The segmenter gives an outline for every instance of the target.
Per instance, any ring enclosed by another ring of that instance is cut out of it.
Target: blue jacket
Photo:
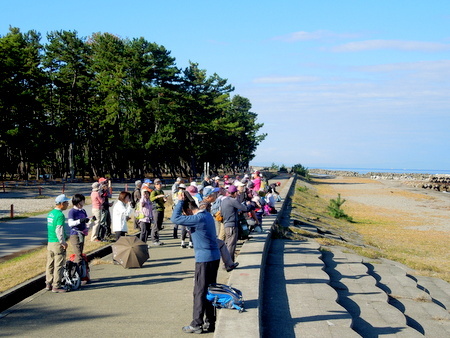
[[[190,228],[193,244],[194,245],[195,259],[197,263],[214,261],[220,259],[220,253],[217,242],[215,224],[213,217],[210,213],[205,210],[201,210],[195,215],[188,216],[182,215],[182,208],[183,202],[179,201],[175,207],[171,219],[174,224],[183,225]]]

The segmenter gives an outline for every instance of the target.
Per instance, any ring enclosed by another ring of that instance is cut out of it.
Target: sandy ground
[[[412,187],[399,181],[385,180],[375,180],[362,178],[348,177],[332,177],[320,180],[325,184],[330,184],[336,193],[333,198],[336,198],[337,193],[341,193],[341,197],[353,202],[379,208],[380,213],[402,213],[409,214],[411,224],[405,224],[406,227],[410,226],[415,229],[420,230],[434,230],[446,232],[450,232],[450,194],[421,188]]]

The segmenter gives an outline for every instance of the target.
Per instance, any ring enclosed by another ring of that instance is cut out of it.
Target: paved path
[[[189,324],[192,319],[192,297],[194,270],[193,250],[180,248],[179,240],[170,239],[171,230],[163,229],[161,238],[167,245],[150,248],[150,258],[141,269],[125,269],[117,265],[113,265],[111,255],[101,260],[111,263],[92,266],[91,275],[93,283],[82,287],[82,289],[64,294],[57,294],[46,291],[42,291],[10,309],[10,313],[5,317],[0,319],[0,336],[32,337],[90,337],[103,335],[107,337],[178,337],[182,335],[181,327]],[[219,281],[226,282],[228,273],[220,269]]]
[[[413,276],[413,271],[398,263],[386,260],[365,259],[339,247],[329,247],[324,250],[313,240],[293,241],[278,239],[266,242],[267,236],[260,234],[244,244],[238,257],[240,267],[229,274],[220,269],[218,282],[230,284],[242,290],[246,301],[246,313],[220,309],[215,337],[375,337],[450,337],[450,285],[442,280]],[[151,259],[140,269],[127,269],[111,264],[92,265],[93,283],[73,292],[60,294],[42,291],[3,313],[0,319],[0,336],[48,337],[53,335],[75,337],[107,336],[112,337],[184,337],[181,327],[190,323],[192,314],[192,294],[194,270],[193,250],[179,248],[179,240],[170,239],[171,230],[167,228],[162,231],[162,239],[167,245],[150,248]],[[264,227],[267,231],[275,217],[266,217]],[[281,214],[279,221],[284,225],[290,222],[286,214]],[[111,261],[110,255],[102,261]]]

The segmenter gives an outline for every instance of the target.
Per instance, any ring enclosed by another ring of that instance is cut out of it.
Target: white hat
[[[238,180],[235,180],[233,184],[236,186],[245,186],[245,184],[244,184]]]
[[[55,200],[55,203],[58,204],[70,201],[70,199],[68,198],[63,194],[59,195],[58,195]]]

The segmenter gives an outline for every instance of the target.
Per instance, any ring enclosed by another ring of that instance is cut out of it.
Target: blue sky
[[[76,30],[80,36],[88,36],[95,32],[109,32],[124,38],[143,37],[166,47],[176,59],[179,67],[187,67],[189,60],[197,63],[211,75],[215,72],[237,88],[234,93],[249,98],[268,138],[258,147],[253,164],[301,164],[307,167],[450,169],[449,142],[450,122],[450,1],[442,0],[314,1],[252,1],[218,3],[210,1],[75,1],[36,1],[3,1],[0,13],[0,35],[6,34],[10,25],[25,31],[35,29],[43,35],[53,30]]]

